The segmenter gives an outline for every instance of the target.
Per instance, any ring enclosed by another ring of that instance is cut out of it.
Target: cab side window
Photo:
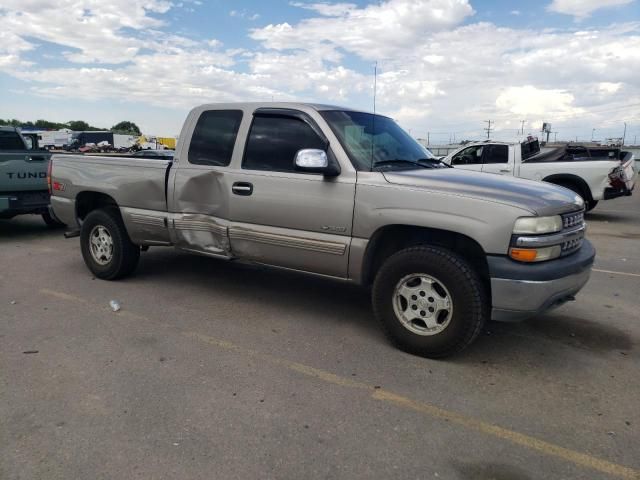
[[[190,143],[188,155],[189,163],[201,165],[220,166],[228,166],[231,160],[232,155],[238,131],[242,118],[242,111],[234,110],[213,110],[203,112],[198,120]]]
[[[464,149],[452,157],[452,165],[471,165],[482,164],[482,159],[483,149],[486,147],[483,145],[477,145]]]
[[[296,153],[303,149],[326,149],[326,144],[307,123],[297,118],[266,115],[267,116],[255,116],[250,131],[245,150],[242,168],[253,170],[261,170],[285,172],[296,172],[294,162]]]
[[[508,145],[490,145],[485,148],[483,163],[487,164],[491,164],[508,163]]]
[[[25,150],[25,145],[22,140],[22,139],[18,133],[11,131],[0,131],[0,150]]]

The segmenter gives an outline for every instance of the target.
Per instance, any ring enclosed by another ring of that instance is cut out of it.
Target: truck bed
[[[97,192],[109,196],[120,206],[155,211],[166,212],[167,208],[166,187],[167,175],[171,162],[167,160],[106,156],[90,156],[55,154],[52,158],[56,173],[56,180],[61,190],[57,190],[54,184],[52,201],[63,203],[65,199],[74,199],[83,192]]]

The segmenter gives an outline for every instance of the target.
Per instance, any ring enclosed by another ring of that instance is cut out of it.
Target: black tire
[[[115,280],[130,275],[136,268],[139,260],[140,252],[139,247],[132,243],[128,235],[119,212],[116,208],[108,208],[91,211],[87,216],[82,224],[81,231],[81,250],[85,263],[89,269],[96,277],[106,280]],[[99,263],[91,253],[91,236],[97,227],[104,227],[111,238],[112,244],[111,254],[104,264]]]
[[[41,216],[46,225],[51,228],[61,228],[67,225],[59,221],[52,216],[49,211],[45,211]]]
[[[598,201],[590,199],[590,195],[585,192],[583,188],[579,185],[575,183],[569,182],[559,182],[555,185],[561,186],[570,190],[571,190],[577,194],[584,200],[585,204],[585,211],[590,211],[594,209],[597,205]]]
[[[487,318],[489,309],[487,295],[478,274],[462,257],[444,248],[428,246],[418,246],[399,251],[386,260],[378,272],[374,282],[372,296],[374,314],[381,323],[386,334],[397,347],[406,352],[430,358],[442,358],[459,352],[471,344],[479,334]],[[422,335],[415,333],[404,326],[394,309],[394,294],[396,287],[402,279],[411,274],[424,274],[436,279],[450,293],[452,309],[448,323],[441,332],[430,335]]]

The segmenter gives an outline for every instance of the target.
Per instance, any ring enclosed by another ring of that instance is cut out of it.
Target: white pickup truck
[[[553,183],[574,191],[584,199],[587,211],[592,210],[600,200],[605,200],[631,195],[637,176],[634,155],[630,152],[623,151],[618,147],[591,147],[570,144],[541,151],[537,138],[530,137],[524,141],[511,143],[492,141],[479,142],[468,144],[452,152],[441,160],[456,168],[511,176]]]

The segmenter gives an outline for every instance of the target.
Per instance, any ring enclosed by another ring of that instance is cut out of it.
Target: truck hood
[[[464,196],[480,200],[498,202],[527,210],[540,216],[558,214],[578,210],[584,207],[582,199],[570,190],[545,182],[527,180],[488,173],[483,173],[450,168],[427,169],[393,172],[383,172],[384,177],[389,183],[422,189],[441,194]]]

